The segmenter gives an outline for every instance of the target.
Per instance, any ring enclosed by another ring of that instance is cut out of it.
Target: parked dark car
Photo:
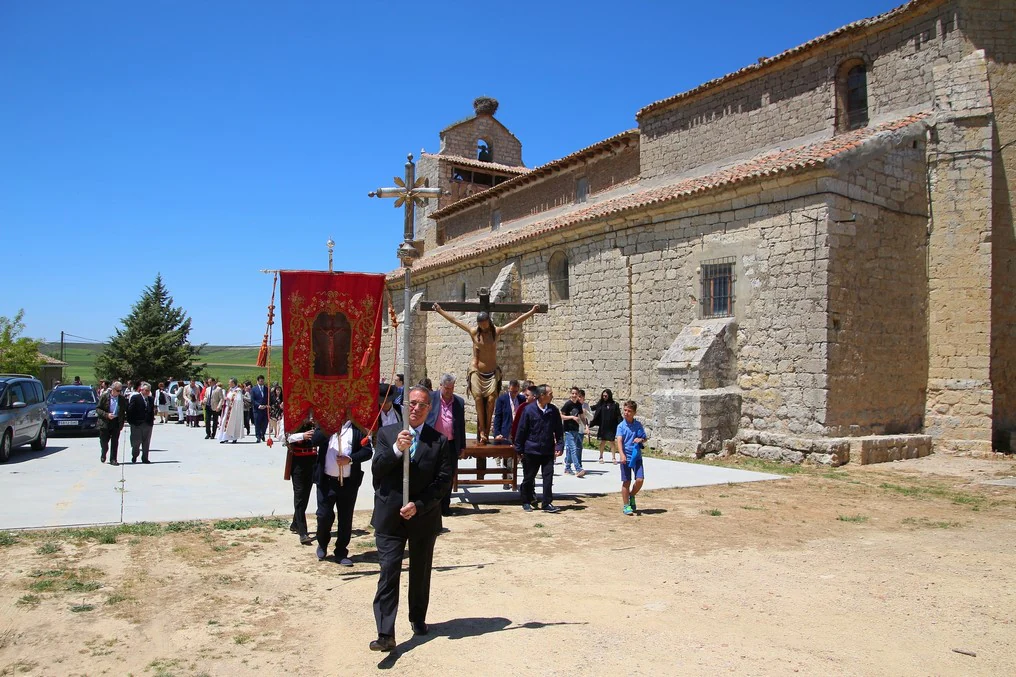
[[[91,386],[60,385],[53,389],[49,394],[46,400],[49,416],[50,433],[75,432],[97,432],[97,417],[96,410],[98,397]]]
[[[0,374],[0,463],[8,462],[13,448],[29,443],[37,451],[45,448],[48,440],[48,415],[41,381],[29,375],[17,374]]]

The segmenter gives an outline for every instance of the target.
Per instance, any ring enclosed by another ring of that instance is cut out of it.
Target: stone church
[[[476,300],[479,288],[489,288],[492,301],[548,303],[551,309],[502,337],[498,352],[505,377],[550,383],[560,399],[572,384],[584,388],[591,403],[608,387],[619,400],[634,398],[656,448],[684,456],[724,451],[794,461],[871,463],[944,451],[976,453],[1012,450],[1016,411],[1016,252],[1012,208],[1016,185],[1016,4],[1010,0],[914,0],[882,15],[864,19],[636,111],[636,127],[533,169],[523,165],[522,144],[496,116],[498,102],[484,96],[474,102],[475,114],[440,131],[440,151],[419,157],[418,174],[446,193],[417,212],[416,232],[422,256],[413,266],[411,383],[453,372],[463,395],[470,353],[469,336],[432,312],[420,312],[419,301]],[[388,275],[395,312],[402,315],[402,272]],[[391,364],[394,332],[386,325],[381,356]]]

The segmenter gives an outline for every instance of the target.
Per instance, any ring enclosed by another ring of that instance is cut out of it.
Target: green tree
[[[39,351],[40,341],[35,340],[25,337],[18,338],[24,330],[25,326],[23,322],[24,310],[20,309],[12,320],[4,316],[0,316],[0,373],[21,373],[36,376],[40,373],[42,362]]]
[[[182,309],[173,306],[173,300],[161,279],[161,274],[157,274],[153,285],[146,287],[139,301],[134,304],[130,314],[122,320],[123,328],[119,329],[96,359],[95,370],[98,376],[109,379],[122,378],[147,381],[154,384],[169,377],[181,379],[197,375],[207,365],[195,363],[203,346],[193,346],[188,340],[192,322]]]

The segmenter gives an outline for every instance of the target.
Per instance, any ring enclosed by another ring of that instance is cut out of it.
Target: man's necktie
[[[418,445],[418,436],[416,430],[411,428],[411,432],[413,440],[409,449],[410,459],[413,459]]]

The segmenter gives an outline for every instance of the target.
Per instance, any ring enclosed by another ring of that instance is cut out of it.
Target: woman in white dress
[[[218,436],[220,443],[235,443],[244,436],[243,395],[243,390],[239,388],[236,378],[229,378],[229,390],[224,401]]]

